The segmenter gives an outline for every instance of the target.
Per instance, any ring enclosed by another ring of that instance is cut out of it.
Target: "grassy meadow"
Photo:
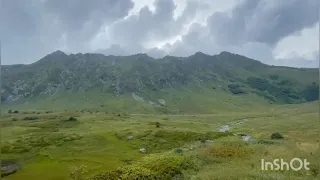
[[[316,179],[320,177],[320,162],[319,141],[320,137],[319,106],[318,102],[299,104],[300,105],[278,105],[268,106],[263,110],[259,109],[241,112],[225,112],[210,114],[140,114],[111,112],[101,111],[102,107],[98,111],[88,110],[56,110],[52,111],[44,110],[22,110],[2,113],[1,122],[1,153],[1,160],[14,160],[21,166],[19,171],[2,179],[9,180],[41,180],[45,179],[52,180],[71,179],[75,180],[88,179],[94,180],[103,179],[163,179],[190,179],[195,180],[230,179]],[[310,162],[310,171],[302,170],[297,172],[293,171],[262,171],[260,159],[271,161],[276,158],[283,159],[289,161],[295,157],[306,159]],[[239,134],[250,135],[254,141],[246,142],[240,138]],[[282,134],[284,138],[275,140],[270,138],[271,134],[276,132]],[[229,132],[219,132],[220,127],[228,125],[230,128]],[[140,152],[140,148],[146,148],[146,153]]]

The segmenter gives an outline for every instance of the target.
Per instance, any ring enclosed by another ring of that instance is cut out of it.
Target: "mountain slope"
[[[6,104],[24,104],[28,102],[29,107],[43,103],[47,106],[66,108],[74,107],[79,108],[109,106],[118,109],[130,109],[137,112],[144,111],[184,112],[193,111],[212,112],[214,108],[231,110],[239,107],[248,107],[271,103],[300,103],[319,99],[318,76],[318,69],[303,69],[269,66],[245,57],[227,52],[223,52],[218,55],[210,56],[200,52],[188,57],[179,57],[167,56],[161,59],[154,59],[145,54],[138,54],[130,56],[105,56],[101,54],[74,54],[68,55],[59,50],[44,57],[37,62],[29,65],[13,65],[1,66],[2,78],[1,101]],[[239,105],[232,106],[232,101]]]

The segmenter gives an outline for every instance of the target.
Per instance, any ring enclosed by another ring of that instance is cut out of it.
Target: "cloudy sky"
[[[140,53],[146,53],[153,57],[161,57],[165,55],[188,56],[198,51],[213,55],[224,51],[228,51],[247,56],[268,64],[302,67],[319,67],[319,14],[318,10],[319,4],[318,0],[90,0],[1,0],[0,23],[1,21],[0,31],[2,46],[2,64],[32,63],[49,53],[59,49],[63,51],[72,53],[83,52],[97,52],[106,54],[125,55]]]

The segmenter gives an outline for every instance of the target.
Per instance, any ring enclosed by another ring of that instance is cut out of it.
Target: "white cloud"
[[[275,59],[291,59],[297,57],[299,57],[311,60],[316,60],[317,54],[319,50],[319,23],[318,23],[313,26],[309,28],[306,28],[292,35],[286,37],[279,41],[276,46],[273,52]]]

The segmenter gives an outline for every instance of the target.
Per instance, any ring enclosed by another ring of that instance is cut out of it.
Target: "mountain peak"
[[[202,52],[199,51],[194,54],[195,56],[204,55],[208,55]]]
[[[233,53],[226,51],[221,51],[219,55],[233,55]]]
[[[65,53],[64,52],[60,50],[57,50],[52,53],[49,55],[65,55]]]

